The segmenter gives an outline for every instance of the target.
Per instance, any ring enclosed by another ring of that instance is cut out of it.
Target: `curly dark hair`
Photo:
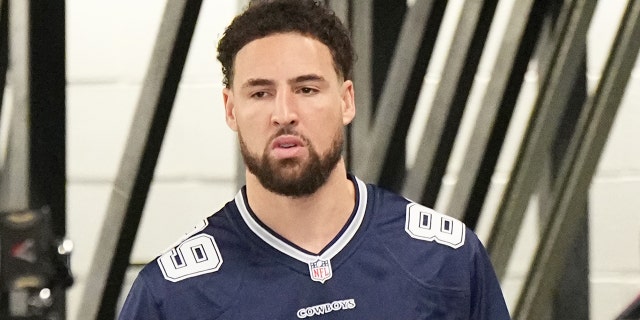
[[[269,35],[278,33],[295,32],[311,37],[325,44],[329,49],[332,55],[336,72],[345,79],[351,79],[354,56],[351,40],[347,29],[333,12],[318,1],[310,0],[264,0],[260,1],[252,1],[244,12],[235,18],[227,28],[218,45],[218,54],[217,59],[222,63],[223,83],[228,89],[233,81],[233,65],[237,52],[251,41],[265,37]]]

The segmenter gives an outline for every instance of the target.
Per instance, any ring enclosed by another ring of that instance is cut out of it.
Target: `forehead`
[[[241,83],[247,79],[262,78],[278,80],[279,77],[294,77],[306,74],[317,74],[326,78],[337,77],[331,52],[326,45],[312,37],[296,33],[278,33],[254,40],[245,45],[237,54],[234,61],[234,82]]]

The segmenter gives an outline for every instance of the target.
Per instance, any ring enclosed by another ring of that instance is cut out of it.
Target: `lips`
[[[271,145],[272,152],[275,157],[281,159],[295,157],[299,155],[304,149],[304,141],[300,138],[296,136],[290,135],[284,135],[278,137],[274,139]]]
[[[301,139],[296,136],[290,135],[283,135],[285,136],[280,136],[274,139],[272,143],[272,148],[286,148],[291,147],[300,146],[304,143]]]

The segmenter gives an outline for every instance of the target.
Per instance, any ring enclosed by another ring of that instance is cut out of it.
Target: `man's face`
[[[235,58],[233,84],[223,92],[228,126],[238,133],[242,155],[250,173],[256,176],[264,187],[275,193],[296,197],[309,195],[322,186],[340,159],[343,140],[343,127],[353,119],[355,111],[352,81],[345,81],[336,73],[330,51],[323,43],[295,32],[271,35],[248,43],[238,53]]]

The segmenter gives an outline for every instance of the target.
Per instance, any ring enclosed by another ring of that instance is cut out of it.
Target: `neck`
[[[355,189],[353,184],[347,177],[344,161],[341,160],[331,174],[324,185],[311,195],[302,197],[290,197],[277,194],[265,189],[254,175],[247,171],[247,200],[254,213],[262,222],[281,236],[300,247],[310,252],[318,253],[334,238],[347,222],[355,205]]]

